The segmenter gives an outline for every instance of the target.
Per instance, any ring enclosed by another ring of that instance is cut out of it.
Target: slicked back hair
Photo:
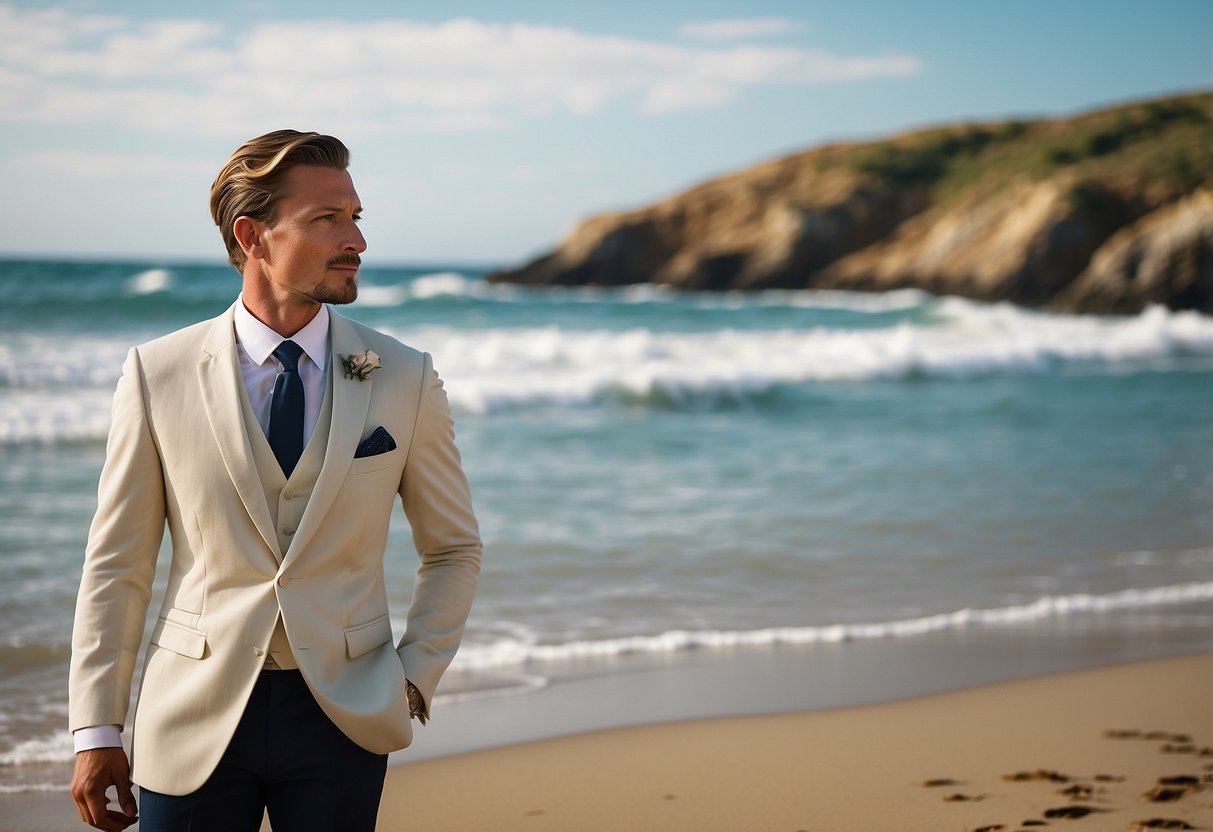
[[[242,215],[274,226],[277,203],[283,195],[283,182],[290,169],[298,165],[313,165],[345,170],[349,163],[349,151],[341,141],[333,137],[313,132],[278,130],[247,141],[231,155],[212,186],[210,197],[211,216],[219,229],[228,253],[228,259],[238,272],[243,272],[246,256],[235,236],[234,223]]]

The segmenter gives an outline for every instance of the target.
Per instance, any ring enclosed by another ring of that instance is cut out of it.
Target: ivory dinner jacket
[[[253,445],[267,440],[245,417],[249,405],[239,367],[232,306],[222,315],[131,349],[117,387],[95,518],[89,533],[74,625],[69,686],[69,729],[126,722],[133,673],[148,611],[158,552],[167,522],[172,550],[167,585],[146,654],[132,740],[132,780],[163,794],[189,794],[205,782],[226,748],[265,660],[279,616],[300,670],[323,711],[347,736],[371,752],[386,753],[409,745],[412,735],[405,677],[431,702],[440,677],[458,649],[478,579],[482,548],[445,391],[428,355],[330,311],[329,430],[309,443],[324,442],[322,467],[302,466],[278,488],[259,476]],[[390,624],[383,568],[390,515],[399,494],[421,562],[404,633],[396,645]],[[340,357],[369,350],[379,354],[382,366],[363,381],[345,377]],[[359,444],[382,426],[397,446],[386,452],[355,459]],[[287,504],[305,499],[301,514]],[[276,512],[267,502],[278,492]]]

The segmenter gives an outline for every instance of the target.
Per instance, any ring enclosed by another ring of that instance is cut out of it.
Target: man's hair
[[[283,182],[290,169],[298,165],[313,165],[345,170],[349,163],[349,152],[345,145],[334,137],[312,132],[278,130],[247,141],[232,154],[212,185],[210,200],[211,215],[219,229],[227,249],[229,262],[239,271],[243,272],[246,256],[235,236],[233,227],[237,218],[244,216],[261,221],[273,228],[277,203],[282,196]]]

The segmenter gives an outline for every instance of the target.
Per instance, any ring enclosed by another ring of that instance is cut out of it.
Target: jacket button
[[[278,585],[281,587],[286,587],[289,583],[290,580],[288,576],[283,575],[278,578]]]
[[[287,536],[293,536],[296,530],[292,528],[288,528],[283,530],[283,534]]]

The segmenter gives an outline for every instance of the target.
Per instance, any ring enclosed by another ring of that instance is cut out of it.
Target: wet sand
[[[872,706],[791,714],[700,720],[605,731],[395,766],[390,771],[379,827],[384,830],[693,830],[1013,830],[1043,828],[1098,830],[1213,827],[1213,653],[1073,672]]]

